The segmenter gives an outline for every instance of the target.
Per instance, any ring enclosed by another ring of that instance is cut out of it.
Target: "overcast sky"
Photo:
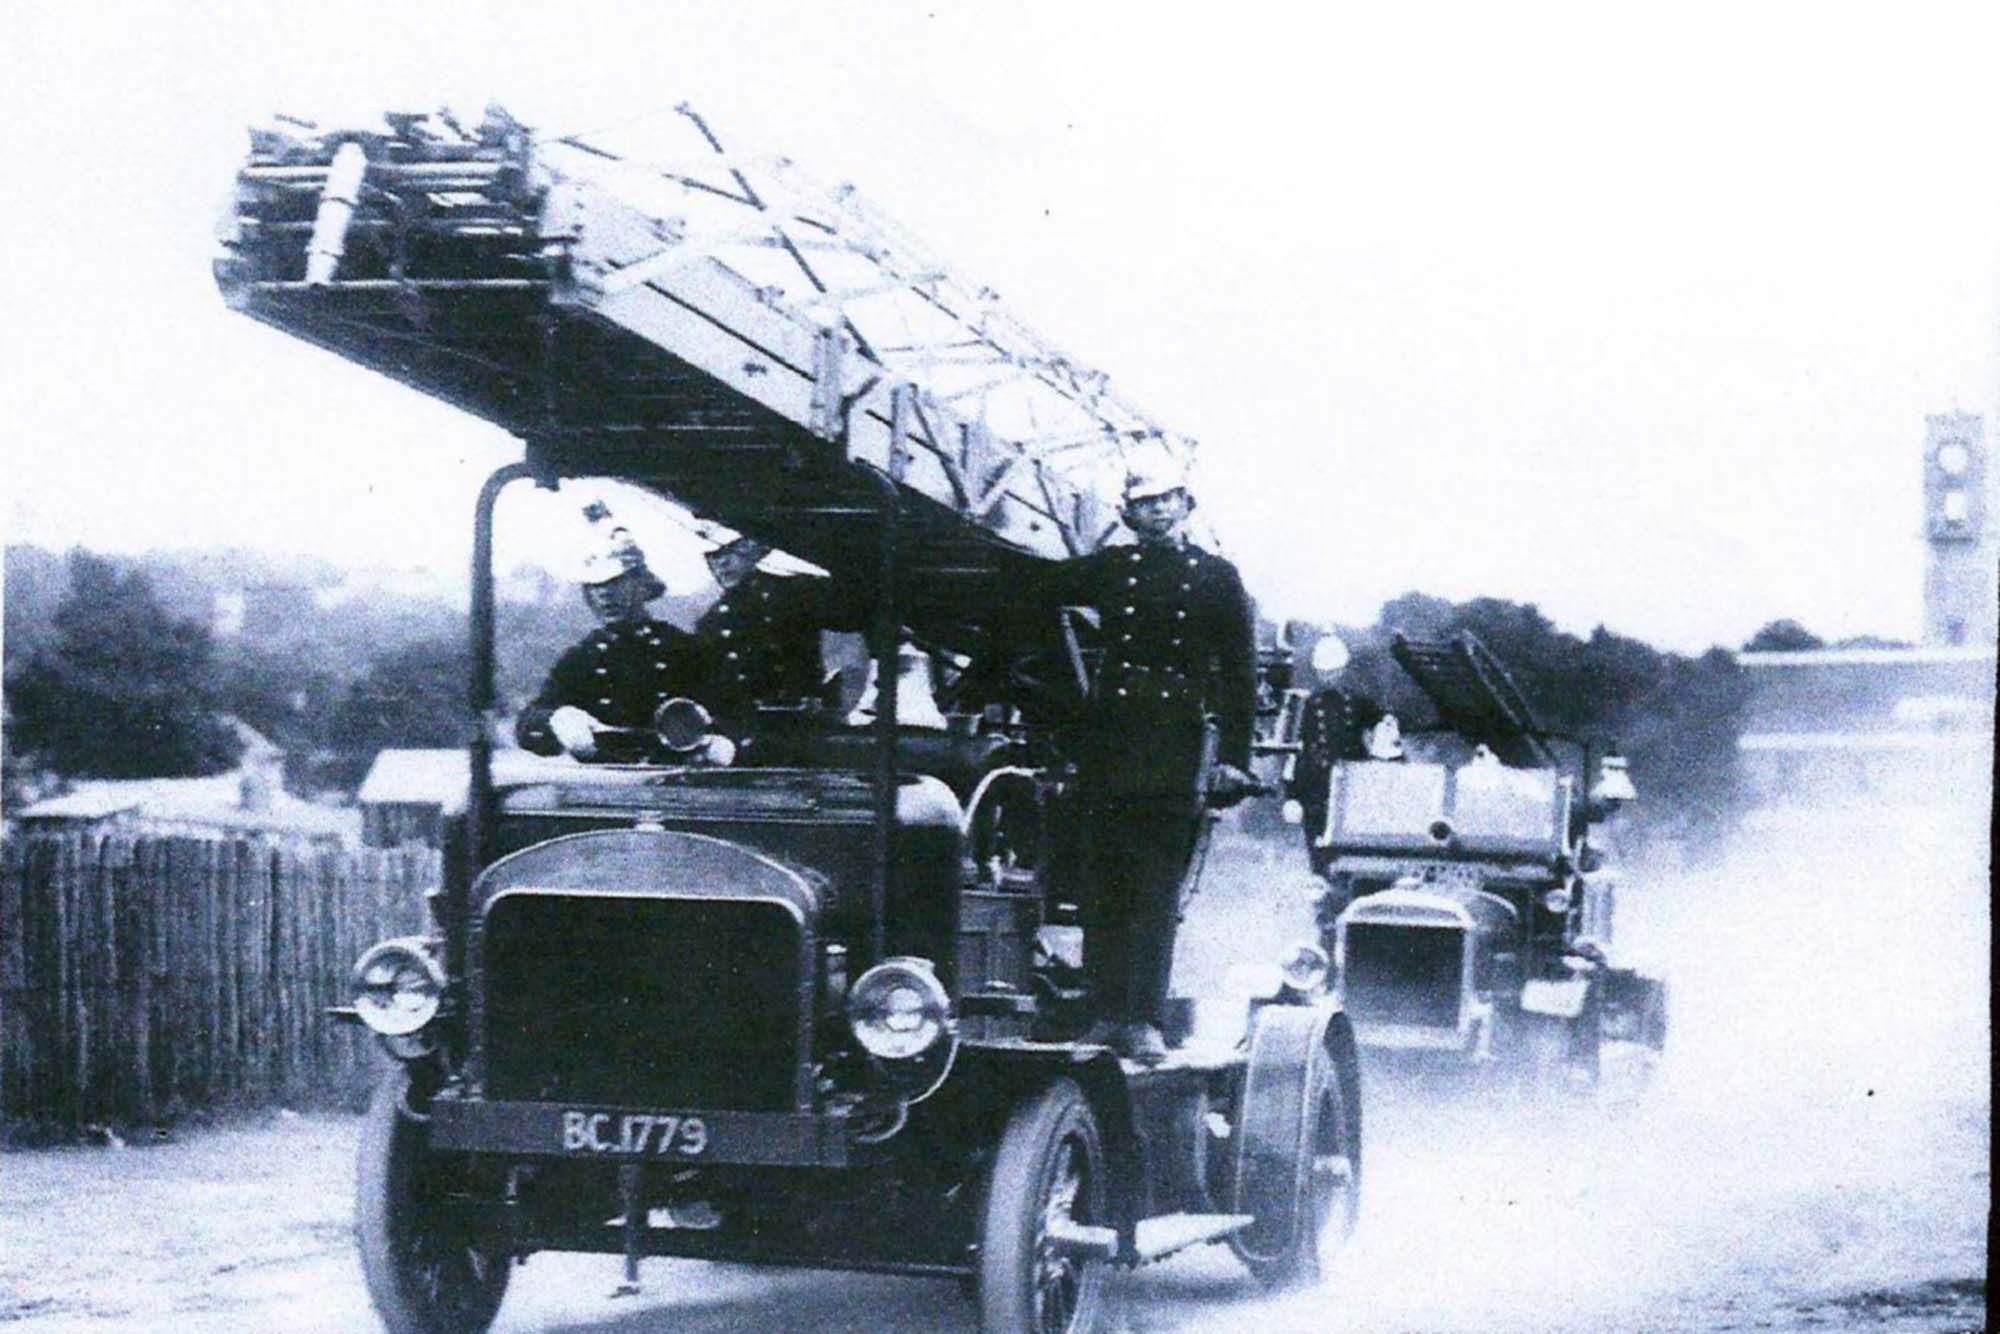
[[[1652,23],[1605,18],[1611,7],[914,5],[186,5],[106,19],[115,7],[14,3],[0,71],[9,204],[0,223],[8,299],[0,389],[8,540],[112,549],[235,544],[369,563],[463,569],[477,481],[518,447],[495,429],[226,311],[207,272],[213,226],[252,122],[273,110],[504,105],[555,132],[614,125],[689,98],[736,148],[785,152],[821,178],[847,180],[1159,417],[1203,440],[1208,511],[1268,611],[1359,622],[1402,590],[1529,599],[1578,632],[1600,623],[1680,648],[1738,642],[1765,619],[1794,615],[1826,635],[1918,633],[1921,568],[1919,465],[1925,414],[1957,408],[1993,416],[2000,375],[2000,5],[1876,7],[1873,23],[1833,16],[1833,7],[1669,7]]]

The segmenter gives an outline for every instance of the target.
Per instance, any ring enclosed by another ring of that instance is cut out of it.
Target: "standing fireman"
[[[702,699],[708,688],[702,650],[693,636],[646,614],[646,604],[667,592],[664,584],[648,567],[642,549],[600,502],[584,510],[594,529],[595,550],[586,558],[580,579],[586,603],[601,624],[560,656],[531,705],[521,712],[515,729],[521,747],[545,755],[564,753],[586,759],[596,755],[600,730],[647,727],[660,703],[675,697]]]
[[[1095,1004],[1114,1044],[1128,1057],[1157,1060],[1166,1054],[1160,1025],[1167,995],[1182,880],[1196,845],[1204,804],[1240,801],[1254,786],[1248,775],[1255,691],[1254,636],[1251,607],[1233,564],[1187,541],[1184,528],[1194,503],[1181,467],[1163,459],[1131,470],[1125,485],[1123,519],[1137,538],[1136,545],[1110,547],[1059,565],[1040,604],[1091,606],[1099,615],[1104,655],[1086,714],[1078,759],[1089,887],[1084,921],[1086,969]],[[1209,717],[1219,732],[1208,792],[1199,791]]]

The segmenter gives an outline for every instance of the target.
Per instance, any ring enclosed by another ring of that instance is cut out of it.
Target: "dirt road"
[[[1361,1230],[1321,1290],[1267,1298],[1218,1249],[1186,1255],[1126,1283],[1129,1328],[1142,1331],[1423,1331],[1968,1330],[1984,1328],[1990,1101],[1986,1057],[1988,908],[1965,826],[1917,821],[1884,831],[1879,822],[1757,831],[1731,865],[1627,895],[1622,932],[1666,955],[1675,982],[1675,1045],[1648,1102],[1618,1117],[1525,1118],[1376,1085],[1370,1092],[1370,1172]],[[0,1159],[0,1326],[53,1334],[128,1330],[326,1332],[374,1329],[347,1230],[355,1122],[341,1117],[275,1117],[162,1145],[11,1153]],[[523,1334],[635,1334],[649,1330],[966,1331],[970,1312],[953,1285],[869,1277],[766,1272],[689,1262],[648,1261],[643,1295],[614,1299],[615,1260],[540,1256],[519,1272],[498,1328]],[[1184,967],[1192,985],[1223,986],[1235,949],[1273,950],[1303,924],[1302,879],[1286,855],[1265,866],[1241,852],[1224,860],[1189,921]]]

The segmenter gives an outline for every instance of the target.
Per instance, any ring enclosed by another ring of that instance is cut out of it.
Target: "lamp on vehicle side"
[[[886,1060],[907,1060],[929,1051],[950,1032],[950,998],[929,960],[911,957],[895,957],[873,966],[854,982],[848,994],[847,1017],[857,1041],[872,1056]]]
[[[1589,793],[1592,803],[1610,807],[1636,801],[1638,794],[1630,776],[1628,760],[1623,756],[1614,753],[1603,756],[1599,764],[1599,778]]]
[[[1280,967],[1286,986],[1296,992],[1309,994],[1320,989],[1325,982],[1329,969],[1329,960],[1324,950],[1315,942],[1303,940],[1290,946],[1280,960]]]
[[[381,942],[365,952],[355,966],[352,979],[355,1012],[371,1031],[391,1039],[417,1033],[437,1015],[447,980],[427,941],[417,937],[403,937]]]
[[[1559,916],[1568,914],[1573,901],[1570,890],[1565,886],[1557,886],[1546,891],[1541,898],[1541,906],[1550,913]]]

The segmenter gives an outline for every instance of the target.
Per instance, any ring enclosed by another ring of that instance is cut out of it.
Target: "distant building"
[[[1996,565],[1991,523],[1987,445],[1979,416],[1955,413],[1928,417],[1923,464],[1925,512],[1924,645],[1916,648],[1848,648],[1738,654],[1751,691],[1739,751],[1745,779],[1760,805],[1775,807],[1855,800],[1924,801],[1957,792],[1979,792],[1990,783],[1994,759],[1996,644]]]
[[[212,599],[211,627],[216,638],[233,639],[242,635],[246,612],[246,596],[240,589],[217,592]]]
[[[460,802],[469,782],[468,758],[462,749],[384,749],[377,754],[357,793],[363,844],[370,847],[396,847],[411,842],[437,847],[441,840],[444,811]]]
[[[311,622],[318,606],[313,591],[302,584],[271,582],[224,589],[212,594],[209,605],[210,630],[220,639],[233,639],[246,637],[264,640],[282,637]]]
[[[1980,415],[1952,412],[1928,417],[1924,470],[1925,530],[1927,556],[1924,589],[1924,639],[1928,645],[1992,645],[2000,612],[1995,543],[1989,516],[1991,496],[1988,450]]]
[[[1921,798],[1928,792],[1971,788],[1988,780],[1993,765],[1995,653],[1991,645],[1900,649],[1845,649],[1739,654],[1751,690],[1738,751],[1747,783],[1759,804],[1809,803],[1833,798]]]
[[[361,821],[357,811],[307,802],[283,790],[284,752],[248,726],[231,721],[245,748],[235,771],[201,778],[80,781],[61,795],[40,800],[13,814],[24,833],[64,831],[212,837],[254,837],[305,841],[330,846],[352,846],[359,841]]]
[[[363,845],[371,847],[395,847],[410,843],[439,846],[445,820],[463,809],[470,782],[469,758],[463,749],[390,748],[379,751],[357,793]],[[513,749],[500,749],[493,755],[493,773],[498,783],[524,778],[550,766],[566,771],[575,761],[544,758]]]

